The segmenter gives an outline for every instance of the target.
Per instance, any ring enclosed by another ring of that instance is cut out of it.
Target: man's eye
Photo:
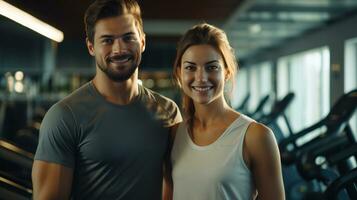
[[[126,36],[123,38],[123,40],[128,42],[131,41],[135,41],[136,39],[134,36],[130,35]]]
[[[104,44],[112,44],[113,43],[113,39],[107,38],[108,39],[103,39],[102,42]]]

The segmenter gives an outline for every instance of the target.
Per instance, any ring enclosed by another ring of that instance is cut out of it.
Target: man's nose
[[[123,42],[120,41],[120,39],[115,39],[113,42],[112,49],[113,53],[118,53],[122,50],[124,46],[122,45],[124,45]]]

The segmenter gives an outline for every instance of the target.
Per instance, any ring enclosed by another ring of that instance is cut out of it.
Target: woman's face
[[[208,104],[218,99],[222,100],[224,98],[223,96],[225,77],[225,70],[224,63],[221,53],[210,45],[204,44],[202,45],[194,45],[190,47],[186,50],[182,56],[181,63],[180,72],[180,76],[184,93],[192,99],[194,103],[203,104]]]

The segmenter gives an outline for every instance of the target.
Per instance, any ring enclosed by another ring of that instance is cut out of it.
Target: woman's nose
[[[199,81],[203,82],[207,81],[208,75],[205,69],[203,68],[198,68],[195,74],[195,77],[197,81]]]

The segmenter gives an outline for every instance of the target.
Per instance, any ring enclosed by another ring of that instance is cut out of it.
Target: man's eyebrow
[[[114,36],[112,35],[102,35],[98,38],[114,38]]]
[[[134,35],[136,33],[132,32],[128,32],[122,35],[123,36]]]
[[[112,35],[106,34],[100,36],[99,38],[114,38],[121,37],[130,36],[136,34],[133,32],[128,32],[124,34],[119,36]]]

